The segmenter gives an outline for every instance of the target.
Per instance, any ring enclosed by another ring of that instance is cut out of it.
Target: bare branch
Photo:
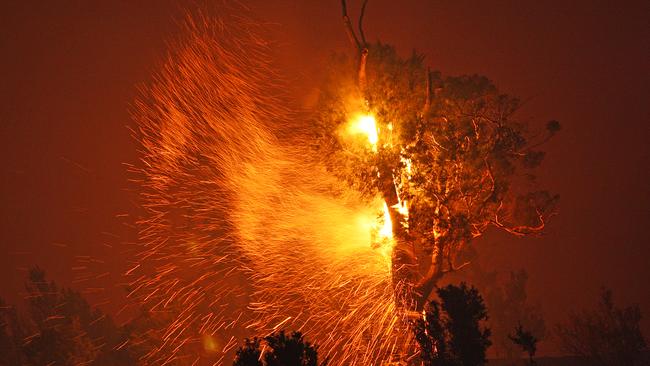
[[[492,222],[494,225],[514,235],[519,236],[524,236],[532,234],[538,234],[542,232],[545,227],[545,219],[543,214],[536,210],[538,217],[539,224],[536,226],[529,226],[523,225],[511,227],[504,224],[499,221],[498,210],[495,214],[495,218]],[[552,214],[548,216],[552,216]]]
[[[351,43],[356,49],[360,51],[362,47],[354,31],[349,17],[347,13],[347,9],[346,0],[341,0],[342,12],[342,16],[348,37]]]
[[[366,7],[368,2],[368,0],[364,0],[359,18],[358,25],[359,34],[361,38],[361,47],[365,48],[367,47],[367,43],[363,29],[362,25]]]
[[[453,264],[450,260],[449,265],[450,263],[450,269],[446,272],[444,273],[448,273],[460,270],[470,264],[471,264],[471,261],[467,261],[462,264],[459,266],[453,266]]]

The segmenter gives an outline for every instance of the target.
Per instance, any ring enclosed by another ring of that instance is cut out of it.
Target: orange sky
[[[504,269],[526,268],[530,275],[529,291],[533,299],[542,303],[548,326],[562,319],[568,309],[594,304],[600,285],[611,287],[620,303],[640,303],[643,309],[645,334],[650,337],[650,293],[646,281],[650,277],[648,159],[650,103],[650,42],[647,19],[650,5],[642,1],[620,5],[605,1],[508,1],[486,2],[462,1],[406,1],[370,0],[366,17],[366,38],[394,44],[403,55],[415,48],[426,54],[429,65],[447,74],[480,73],[490,77],[503,90],[528,100],[519,115],[542,123],[552,118],[562,122],[563,131],[547,145],[548,153],[541,176],[544,185],[561,194],[560,215],[550,223],[548,233],[540,239],[516,239],[494,232],[482,239],[484,261]],[[136,146],[125,126],[131,124],[127,108],[137,92],[136,86],[148,80],[165,51],[165,40],[174,34],[183,9],[191,5],[179,1],[101,2],[68,1],[64,5],[47,2],[18,2],[0,5],[0,65],[3,74],[0,86],[1,223],[0,294],[15,303],[22,286],[24,268],[38,263],[53,279],[80,289],[89,284],[74,281],[86,254],[102,262],[92,263],[98,273],[109,272],[111,281],[120,281],[118,274],[129,266],[129,257],[121,253],[119,242],[133,240],[133,232],[117,214],[135,212],[135,198],[123,163],[137,160]],[[273,24],[280,59],[301,88],[314,87],[319,63],[333,50],[348,50],[337,1],[260,1],[245,1],[259,17]],[[92,298],[96,301],[115,300],[122,291],[110,288]],[[353,16],[361,1],[348,1]]]

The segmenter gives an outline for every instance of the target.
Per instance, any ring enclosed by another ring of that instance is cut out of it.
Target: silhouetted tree
[[[584,310],[579,313],[570,314],[568,322],[558,325],[556,330],[564,350],[573,354],[589,358],[594,364],[611,366],[640,365],[640,357],[642,352],[647,346],[640,328],[641,312],[639,306],[631,306],[623,308],[619,308],[614,305],[611,290],[603,289],[598,307],[595,311]]]
[[[264,353],[260,350],[261,340],[258,338],[246,339],[243,346],[238,349],[233,366],[318,366],[317,348],[304,340],[303,335],[299,332],[294,332],[288,337],[284,331],[272,334],[264,338]],[[320,364],[322,366],[326,366],[327,361]]]
[[[245,339],[243,346],[238,349],[232,366],[263,366],[261,359],[260,341],[257,337],[252,339]]]
[[[414,322],[415,337],[420,349],[422,360],[425,366],[473,366],[482,365],[486,362],[485,353],[490,344],[490,330],[482,326],[481,322],[487,320],[487,311],[482,298],[474,287],[469,288],[464,282],[458,286],[449,285],[436,291],[440,301],[430,301],[422,317]]]
[[[22,323],[14,306],[6,304],[4,300],[0,298],[0,365],[22,365],[26,362],[23,354],[22,345],[26,336],[27,331],[24,324]]]
[[[358,53],[355,58],[336,56],[332,59],[328,76],[321,90],[315,127],[316,148],[322,156],[327,156],[327,168],[351,186],[371,198],[381,196],[387,204],[396,241],[393,251],[394,284],[403,283],[407,302],[414,300],[416,309],[422,309],[438,280],[445,274],[465,266],[457,257],[466,245],[492,225],[515,235],[526,235],[540,232],[553,211],[558,197],[545,191],[523,189],[519,181],[534,181],[532,170],[541,164],[545,153],[537,149],[561,128],[557,121],[550,121],[542,133],[531,133],[525,124],[514,117],[521,103],[517,98],[504,94],[487,78],[476,75],[445,77],[424,67],[424,56],[414,53],[407,59],[399,57],[394,48],[381,43],[369,44],[363,35],[359,39],[352,30],[343,1],[343,16],[350,39]],[[350,136],[348,126],[360,115],[372,115],[375,122],[362,121],[364,132],[370,132],[367,138]]]
[[[485,270],[477,263],[466,272],[467,276],[460,276],[466,278],[474,284],[480,291],[484,299],[490,315],[488,325],[492,332],[491,340],[493,344],[490,349],[497,357],[512,360],[520,358],[521,353],[518,347],[510,341],[509,334],[520,324],[540,341],[546,334],[546,326],[539,306],[530,302],[527,292],[528,275],[525,270],[514,271],[500,275],[497,271]]]
[[[535,363],[533,359],[537,349],[538,340],[529,330],[525,330],[520,324],[515,329],[515,336],[509,335],[509,339],[514,343],[522,348],[522,350],[528,354],[529,358],[529,364],[534,365]]]
[[[3,328],[0,336],[4,347],[10,345],[12,354],[2,355],[6,359],[11,358],[19,361],[13,364],[42,365],[127,365],[135,364],[127,349],[117,347],[127,338],[122,330],[115,326],[110,318],[97,309],[93,309],[79,293],[70,289],[58,288],[55,283],[46,280],[44,271],[38,268],[34,268],[29,271],[28,280],[26,284],[27,296],[27,318],[24,325],[19,323],[15,310],[10,308],[3,312]]]

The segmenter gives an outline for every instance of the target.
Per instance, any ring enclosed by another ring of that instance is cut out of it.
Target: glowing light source
[[[384,201],[383,210],[383,226],[380,228],[379,232],[379,236],[383,238],[392,238],[393,233],[392,230],[392,222],[390,216],[390,215],[387,204]]]
[[[276,108],[262,108],[282,103],[270,93],[258,93],[268,87],[275,88],[276,82],[265,77],[271,72],[248,72],[253,67],[264,71],[265,63],[256,59],[265,52],[242,47],[243,56],[220,47],[234,43],[227,37],[223,43],[217,39],[223,32],[211,31],[193,35],[191,43],[178,50],[178,59],[170,58],[165,72],[138,105],[144,163],[139,182],[147,215],[139,224],[141,229],[139,262],[125,274],[134,289],[129,295],[133,302],[164,315],[155,330],[155,349],[144,357],[147,364],[167,364],[172,359],[195,359],[197,347],[201,347],[199,365],[235,347],[242,329],[253,329],[260,334],[281,329],[310,329],[310,339],[320,345],[319,352],[335,366],[386,365],[398,349],[404,348],[408,325],[401,309],[396,306],[396,284],[392,275],[392,254],[395,243],[390,210],[380,196],[369,202],[318,165],[306,164],[302,147],[287,146],[274,136],[275,121],[284,121],[285,112]],[[341,127],[341,137],[351,137],[363,148],[376,152],[381,132],[383,146],[390,146],[390,125],[380,131],[373,115],[358,113]],[[214,47],[226,56],[214,63]],[[240,278],[251,286],[239,286]],[[248,29],[235,34],[249,35]],[[333,186],[339,194],[329,194]],[[250,103],[254,91],[256,103]]]
[[[214,353],[218,351],[219,347],[218,342],[216,337],[210,334],[203,334],[201,338],[203,349],[208,353]]]
[[[404,201],[400,201],[396,204],[392,206],[390,206],[398,210],[399,213],[406,218],[408,218],[409,212],[408,207],[408,203],[405,199]]]
[[[366,136],[373,150],[376,151],[377,144],[378,140],[378,134],[375,117],[371,115],[358,115],[349,125],[348,132],[352,134],[362,134]]]

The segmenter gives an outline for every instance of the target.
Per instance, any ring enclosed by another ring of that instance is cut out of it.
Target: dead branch
[[[500,222],[498,215],[498,209],[496,215],[495,213],[495,218],[492,222],[495,226],[500,228],[511,234],[518,236],[524,236],[532,234],[538,234],[542,232],[545,227],[545,222],[544,215],[537,210],[536,210],[538,217],[539,224],[536,226],[528,226],[524,225],[516,226],[508,226]]]
[[[368,0],[364,0],[364,1],[362,5],[361,12],[359,17],[358,26],[359,34],[361,38],[361,47],[365,48],[367,47],[367,43],[363,29],[362,25],[366,7],[368,2]]]
[[[347,9],[346,0],[341,0],[342,12],[342,17],[346,28],[346,32],[351,43],[359,52],[362,47],[354,31],[349,17],[347,13]]]

